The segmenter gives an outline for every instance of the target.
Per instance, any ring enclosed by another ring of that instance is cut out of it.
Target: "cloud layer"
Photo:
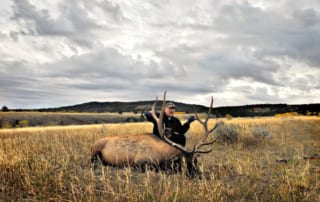
[[[199,1],[183,0],[143,1],[82,0],[74,1],[5,0],[0,3],[0,105],[7,105],[13,108],[34,108],[67,105],[89,101],[134,100],[152,99],[167,89],[170,99],[190,103],[207,104],[209,95],[215,96],[216,106],[262,103],[303,103],[320,102],[320,2],[316,0],[296,1],[282,0],[276,1],[228,0]]]

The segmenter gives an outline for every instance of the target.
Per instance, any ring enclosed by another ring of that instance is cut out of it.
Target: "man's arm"
[[[176,131],[180,134],[184,134],[188,131],[190,127],[190,123],[188,122],[187,122],[182,125],[179,119],[176,119]]]
[[[147,111],[145,112],[144,113],[145,118],[146,116],[147,121],[151,122],[155,124],[156,122],[152,116],[151,112]],[[158,114],[157,112],[157,116],[160,116]]]
[[[186,133],[189,129],[190,128],[190,124],[196,119],[194,118],[196,117],[192,116],[190,117],[189,117],[187,121],[182,125],[179,119],[176,118],[177,122],[177,132],[181,134],[182,134]]]

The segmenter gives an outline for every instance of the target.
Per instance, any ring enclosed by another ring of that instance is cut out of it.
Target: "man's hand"
[[[187,122],[190,124],[194,121],[195,121],[195,117],[193,116],[192,116],[188,118]]]
[[[150,114],[150,112],[148,111],[146,111],[143,113],[145,117],[149,116]]]

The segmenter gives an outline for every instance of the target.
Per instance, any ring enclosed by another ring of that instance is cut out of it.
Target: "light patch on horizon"
[[[208,105],[209,96],[215,96],[215,106],[222,106],[271,103],[315,103],[320,101],[320,37],[320,2],[316,0],[296,1],[283,0],[277,1],[230,0],[196,1],[187,0],[161,1],[116,1],[110,0],[78,1],[2,0],[0,6],[0,106],[6,105],[10,108],[35,108],[70,105],[91,101],[125,101],[150,100],[168,90],[169,99],[187,103]]]

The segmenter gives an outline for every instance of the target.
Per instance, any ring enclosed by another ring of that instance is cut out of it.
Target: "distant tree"
[[[7,106],[3,106],[1,110],[3,112],[8,112],[9,110]]]

